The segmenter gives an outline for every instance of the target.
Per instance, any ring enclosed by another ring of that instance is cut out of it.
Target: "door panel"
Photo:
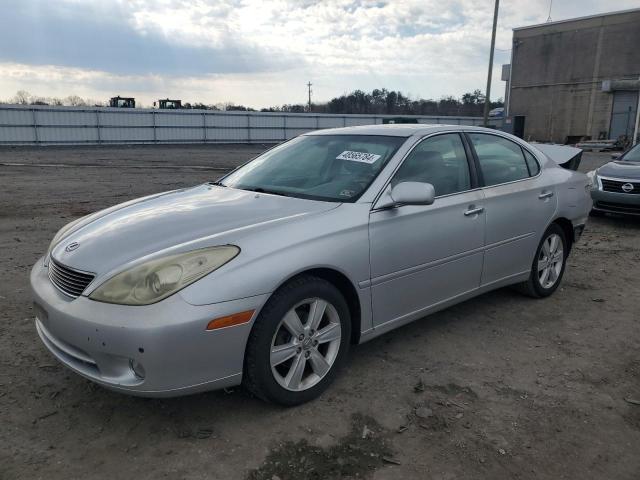
[[[543,170],[542,174],[534,157],[523,150],[521,146],[506,138],[491,134],[474,132],[468,134],[478,160],[479,168],[484,184],[486,226],[485,256],[481,284],[485,285],[529,271],[531,267],[536,248],[544,230],[554,216],[557,203],[555,187]]]
[[[431,206],[402,206],[397,208],[372,212],[370,218],[371,272],[374,325],[378,325],[401,318],[465,292],[478,288],[481,276],[485,227],[484,211],[465,216],[470,207],[483,207],[484,194],[479,190],[436,198]]]
[[[554,188],[545,181],[545,174],[541,176],[505,185],[490,187],[485,189],[486,221],[487,226],[485,260],[482,278],[482,285],[491,283],[530,270],[537,245],[544,231],[555,213],[557,201]],[[544,192],[555,193],[551,196],[541,199],[539,197]]]

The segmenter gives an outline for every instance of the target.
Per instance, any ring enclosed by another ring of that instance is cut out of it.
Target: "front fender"
[[[274,292],[283,282],[299,273],[316,268],[328,268],[340,272],[350,280],[360,295],[359,283],[369,279],[369,260],[368,217],[370,204],[342,204],[339,208],[314,216],[252,232],[245,237],[225,239],[225,243],[237,244],[241,249],[241,253],[225,266],[179,292],[185,301],[194,305],[204,305]]]

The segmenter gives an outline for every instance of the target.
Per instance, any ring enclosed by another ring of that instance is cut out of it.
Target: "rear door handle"
[[[475,208],[471,208],[468,210],[464,212],[465,217],[466,216],[469,216],[481,213],[485,210],[484,209],[483,207],[477,207]]]
[[[537,197],[540,199],[544,199],[552,197],[554,194],[554,192],[553,191],[549,191],[547,192],[543,192]]]

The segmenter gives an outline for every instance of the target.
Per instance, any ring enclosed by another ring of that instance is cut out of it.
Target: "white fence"
[[[383,118],[415,118],[418,123],[468,125],[482,125],[482,118],[476,117],[385,115],[347,115],[306,113],[224,112],[205,110],[174,110],[36,106],[0,105],[0,144],[10,145],[31,144],[47,145],[52,144],[213,143],[274,143],[286,140],[308,131],[319,129],[383,123]]]

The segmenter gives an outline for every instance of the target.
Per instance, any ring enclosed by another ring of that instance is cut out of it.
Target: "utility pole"
[[[632,141],[632,146],[635,146],[638,142],[638,136],[640,129],[640,77],[638,80],[638,102],[636,108],[636,114],[634,131]]]
[[[484,110],[484,121],[483,123],[484,127],[488,127],[488,118],[490,103],[490,91],[491,87],[492,75],[494,52],[496,32],[498,15],[499,5],[499,0],[495,0],[495,5],[493,21],[493,25],[491,43],[489,61],[487,84],[486,90]]]
[[[309,81],[307,85],[308,89],[308,111],[311,112],[312,107],[311,98],[312,88],[311,90],[312,83]]]

